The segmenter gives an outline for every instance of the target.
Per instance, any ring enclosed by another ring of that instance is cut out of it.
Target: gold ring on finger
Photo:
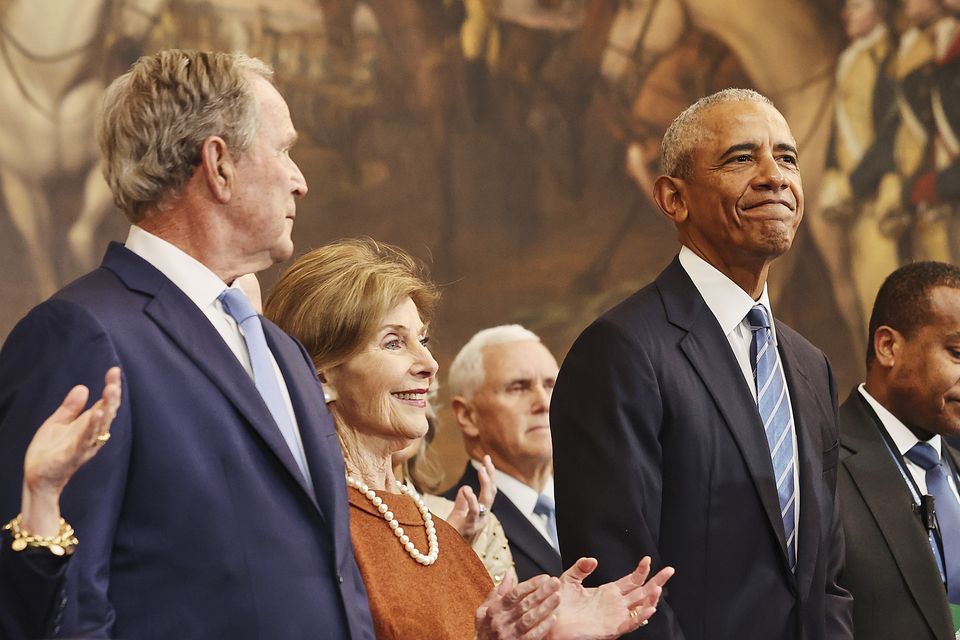
[[[94,442],[94,446],[101,446],[105,444],[111,437],[111,432],[106,432],[95,437]]]

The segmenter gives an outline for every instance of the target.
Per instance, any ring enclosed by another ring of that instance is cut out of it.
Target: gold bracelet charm
[[[60,527],[56,536],[38,536],[31,534],[26,530],[22,528],[22,514],[19,514],[3,527],[2,531],[10,531],[13,537],[12,550],[19,552],[27,548],[46,548],[53,554],[57,556],[69,555],[73,553],[78,543],[73,527],[61,517],[59,521]]]

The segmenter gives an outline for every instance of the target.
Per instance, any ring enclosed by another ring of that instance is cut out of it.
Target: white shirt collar
[[[533,512],[540,494],[530,486],[500,470],[496,469],[494,478],[499,492],[504,494],[523,514],[529,517]],[[547,480],[542,493],[554,499],[554,482],[552,474]],[[471,464],[478,470],[483,464],[471,458]]]
[[[201,310],[213,304],[219,305],[217,299],[227,286],[220,278],[202,263],[172,244],[135,225],[132,225],[125,243],[126,248],[153,265],[189,297]]]
[[[708,307],[716,318],[724,335],[728,335],[741,324],[752,307],[758,303],[764,305],[771,322],[771,333],[776,344],[776,329],[773,323],[773,317],[766,282],[759,300],[755,301],[740,287],[712,265],[703,259],[686,246],[682,246],[679,255],[680,263],[700,293]]]
[[[896,446],[900,454],[904,455],[916,444],[921,441],[913,432],[866,391],[865,385],[861,383],[858,388],[859,392],[873,409]],[[941,455],[941,436],[936,434],[927,442],[936,450],[938,459]]]

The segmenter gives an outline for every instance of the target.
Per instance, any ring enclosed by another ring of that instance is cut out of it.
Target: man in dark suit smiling
[[[597,319],[576,341],[561,368],[551,410],[560,544],[566,564],[582,554],[599,558],[597,581],[604,582],[649,553],[657,565],[672,564],[678,571],[649,626],[637,633],[642,638],[770,640],[851,638],[850,596],[835,583],[844,552],[836,506],[836,467],[838,447],[835,390],[830,367],[823,353],[773,317],[766,285],[771,263],[790,248],[804,211],[796,142],[784,118],[765,97],[748,90],[726,90],[700,100],[677,117],[663,138],[661,175],[653,194],[662,212],[675,224],[682,247],[678,257],[649,285]]]

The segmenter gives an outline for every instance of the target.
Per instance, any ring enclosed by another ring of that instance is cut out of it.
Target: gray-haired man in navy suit
[[[61,500],[63,514],[75,527],[81,542],[67,570],[65,591],[49,621],[49,635],[74,637],[181,638],[374,638],[367,600],[351,545],[343,459],[314,368],[302,346],[256,313],[234,282],[240,275],[259,271],[292,256],[291,232],[298,199],[307,192],[304,177],[289,154],[297,136],[286,104],[271,81],[272,71],[261,62],[242,55],[171,50],[143,58],[107,89],[99,130],[105,177],[131,226],[125,245],[111,243],[101,266],[36,307],[13,329],[0,354],[0,513],[12,512],[19,502],[23,455],[35,428],[77,382],[97,390],[104,371],[115,364],[123,367],[122,404],[104,450],[74,477]]]

